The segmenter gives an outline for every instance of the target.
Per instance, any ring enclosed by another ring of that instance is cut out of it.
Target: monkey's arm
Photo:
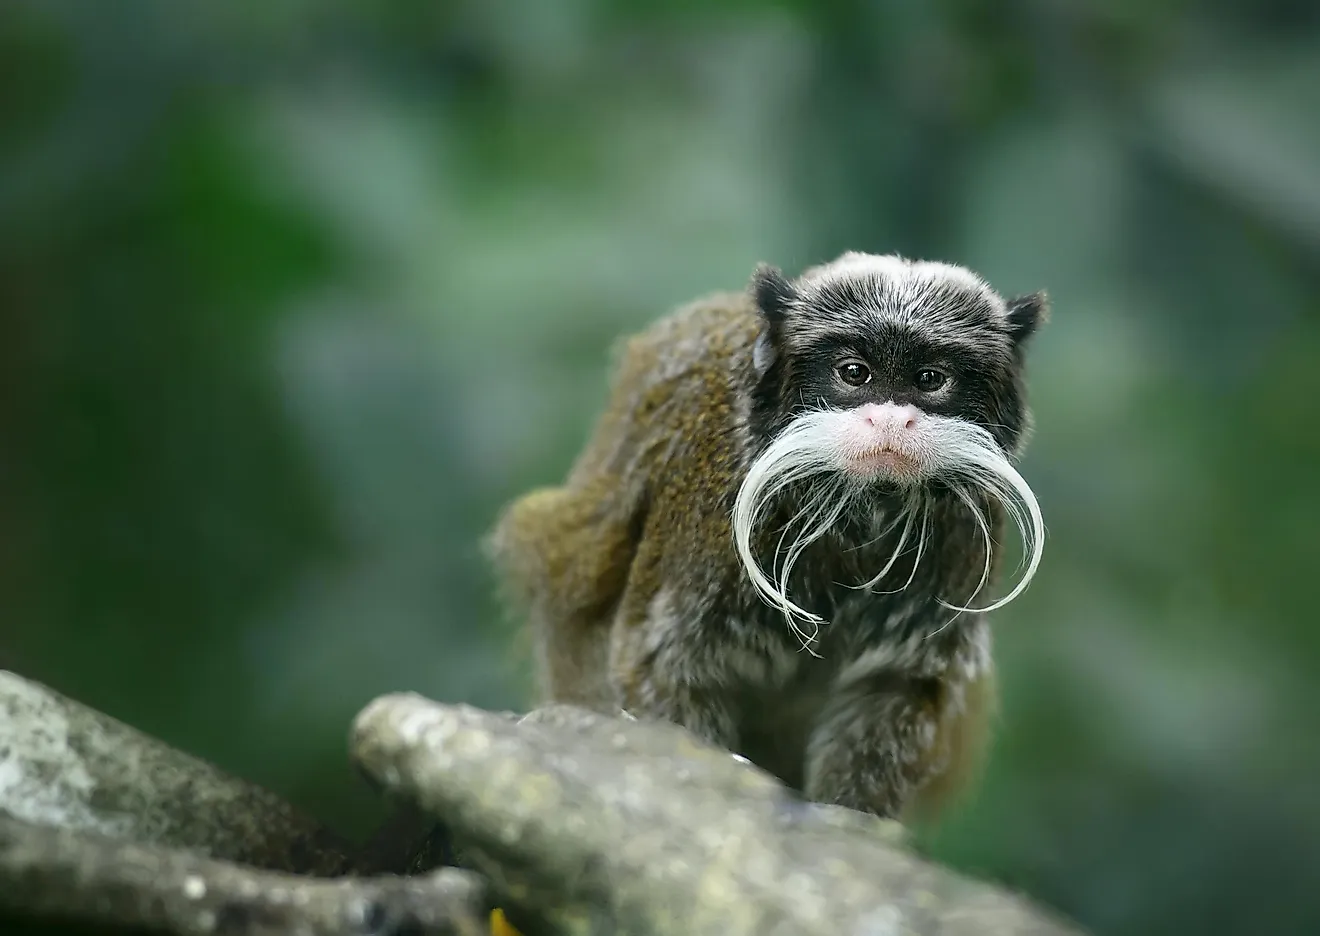
[[[505,512],[488,543],[509,599],[524,616],[536,650],[538,690],[543,701],[577,704],[611,713],[618,705],[605,667],[610,623],[624,590],[636,548],[635,525],[646,515],[641,497],[627,498],[604,477],[576,488],[543,488],[516,500]]]
[[[562,486],[541,488],[519,498],[505,510],[486,544],[500,576],[507,598],[525,618],[537,649],[539,690],[544,701],[573,703],[609,711],[618,702],[609,684],[606,661],[609,626],[626,587],[646,516],[650,480],[646,471],[646,442],[626,388],[643,376],[647,362],[636,348],[626,344],[615,373],[609,405],[597,420],[582,453]]]
[[[537,488],[516,500],[503,513],[487,541],[488,550],[498,566],[511,597],[521,606],[532,606],[533,617],[552,617],[561,628],[575,618],[580,626],[598,622],[613,611],[622,596],[645,521],[651,483],[649,449],[655,445],[654,432],[648,432],[642,406],[630,389],[641,384],[654,364],[649,348],[636,337],[619,348],[608,404],[595,423],[582,450],[561,486]]]
[[[739,739],[726,687],[730,674],[727,648],[720,646],[713,622],[702,620],[700,611],[687,605],[682,588],[663,587],[647,596],[642,588],[630,589],[615,623],[609,663],[613,681],[624,709],[639,718],[677,723],[707,741],[735,751]],[[649,556],[639,556],[639,567],[646,569]],[[648,577],[645,571],[638,577],[644,582]]]
[[[728,529],[704,551],[698,533],[711,516],[724,521],[729,467],[734,461],[727,424],[733,411],[728,358],[737,342],[707,340],[730,330],[747,330],[746,315],[717,306],[677,314],[626,340],[619,349],[607,404],[562,486],[531,493],[512,506],[496,533],[496,558],[523,603],[540,647],[543,686],[551,701],[585,702],[599,708],[622,704],[621,684],[635,674],[618,672],[618,642],[610,637],[655,616],[649,603],[662,586],[685,586],[727,550]],[[656,657],[653,644],[625,661],[633,671],[650,672]]]
[[[959,792],[979,765],[992,706],[993,676],[989,671],[968,680],[937,679],[881,670],[840,681],[808,742],[805,793],[810,799],[841,805],[889,818],[906,819],[915,814],[931,816]]]

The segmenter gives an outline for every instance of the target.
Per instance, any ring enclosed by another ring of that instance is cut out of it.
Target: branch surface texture
[[[1079,936],[1079,931],[1023,899],[923,860],[908,849],[900,826],[851,811],[805,803],[766,773],[678,728],[554,706],[521,717],[400,694],[381,697],[362,710],[351,728],[350,754],[358,767],[393,800],[400,812],[365,848],[355,849],[280,798],[31,681],[0,671],[0,934],[15,921],[81,922],[92,932],[208,936],[472,936],[493,932],[491,910],[498,905],[525,936]],[[453,857],[464,869],[436,866]]]
[[[616,719],[568,707],[544,708],[520,720],[468,707],[441,705],[409,693],[382,697],[367,707],[355,721],[351,751],[361,767],[392,794],[410,799],[449,825],[467,861],[491,881],[498,897],[548,925],[547,931],[586,936],[620,933],[655,936],[1062,936],[1078,931],[1016,897],[924,861],[903,848],[897,825],[849,811],[804,803],[763,772],[672,725]]]
[[[415,877],[322,879],[254,869],[210,859],[177,849],[112,840],[97,833],[35,825],[0,814],[0,909],[25,920],[42,919],[113,925],[188,936],[382,936],[393,933],[415,936],[486,936],[490,907],[483,882],[470,873],[450,868]]]
[[[109,837],[187,849],[212,857],[278,870],[330,875],[348,870],[351,849],[344,841],[269,791],[229,775],[210,764],[178,750],[115,719],[7,671],[0,671],[0,809],[29,822],[100,833]]]

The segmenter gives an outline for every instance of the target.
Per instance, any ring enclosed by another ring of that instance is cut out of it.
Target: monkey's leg
[[[573,618],[538,604],[530,608],[528,617],[535,640],[536,658],[536,677],[541,704],[556,703],[576,705],[613,715],[617,708],[608,679],[608,624],[584,618]]]
[[[918,788],[930,776],[933,747],[939,734],[939,685],[932,680],[918,679],[891,672],[872,673],[836,687],[812,730],[807,746],[805,796],[814,801],[839,805],[889,818],[900,818]]]

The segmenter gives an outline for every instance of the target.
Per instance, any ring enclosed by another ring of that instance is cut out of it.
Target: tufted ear
[[[782,321],[788,309],[798,298],[797,291],[778,268],[763,263],[757,266],[752,276],[749,290],[758,308],[772,328],[777,327]]]
[[[765,323],[755,342],[753,360],[756,373],[764,379],[779,358],[779,347],[784,319],[790,307],[799,297],[797,291],[778,268],[763,263],[757,266],[752,276],[748,289]]]
[[[1016,344],[1023,345],[1049,318],[1050,306],[1047,294],[1043,290],[1032,293],[1018,296],[1007,302],[1007,320],[1008,332]]]

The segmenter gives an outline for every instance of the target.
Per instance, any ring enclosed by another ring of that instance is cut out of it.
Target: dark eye
[[[864,363],[856,361],[848,361],[841,365],[837,369],[840,379],[851,386],[860,386],[868,382],[871,378],[871,373]]]
[[[944,386],[948,379],[944,373],[933,369],[923,369],[915,375],[915,385],[922,392],[933,392]]]

